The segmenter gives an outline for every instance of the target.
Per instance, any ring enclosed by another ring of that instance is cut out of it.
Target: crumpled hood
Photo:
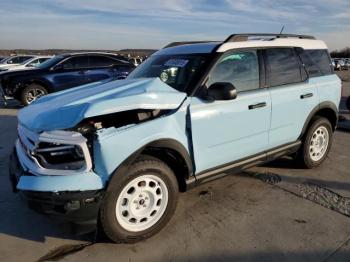
[[[19,123],[29,129],[36,132],[72,128],[85,118],[136,109],[177,109],[186,97],[186,93],[180,92],[163,83],[159,78],[146,78],[142,79],[129,79],[106,82],[99,82],[81,86],[45,96],[39,99],[29,106],[20,110],[18,116]]]

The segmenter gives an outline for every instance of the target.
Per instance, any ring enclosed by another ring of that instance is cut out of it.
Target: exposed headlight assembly
[[[49,175],[57,175],[76,174],[82,172],[87,172],[91,170],[92,164],[90,153],[87,144],[87,140],[83,135],[78,132],[70,131],[50,131],[37,134],[30,131],[19,125],[18,129],[19,139],[16,145],[17,153],[21,162],[36,174]]]

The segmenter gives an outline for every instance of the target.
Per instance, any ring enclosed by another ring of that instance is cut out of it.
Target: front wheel
[[[110,183],[103,201],[100,212],[100,219],[103,230],[108,237],[113,241],[117,243],[132,243],[149,237],[153,235],[163,228],[170,219],[176,208],[178,193],[178,186],[176,178],[172,170],[163,162],[153,157],[146,156],[136,160],[126,172],[126,174],[121,175],[112,179]]]
[[[319,166],[325,159],[328,154],[332,144],[332,140],[333,132],[332,127],[328,119],[321,117],[315,117],[313,122],[309,128],[305,137],[303,145],[299,153],[299,159],[302,165],[308,168],[313,168]]]
[[[31,84],[26,87],[23,90],[20,96],[20,99],[23,105],[27,106],[28,105],[35,101],[36,99],[44,95],[48,94],[48,92],[45,87],[42,86],[37,84]]]

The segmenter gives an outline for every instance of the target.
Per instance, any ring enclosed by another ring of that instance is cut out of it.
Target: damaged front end
[[[78,88],[41,98],[32,105],[21,110],[19,114],[18,137],[11,160],[10,171],[10,177],[14,190],[18,190],[32,208],[42,213],[59,217],[64,217],[73,222],[90,220],[95,222],[104,190],[110,176],[117,167],[130,155],[149,141],[162,137],[165,132],[168,136],[186,143],[185,128],[185,119],[186,109],[181,109],[183,103],[186,99],[186,94],[175,90],[156,79],[124,80],[106,83],[100,86],[86,86],[84,90]]]
[[[92,167],[92,162],[89,148],[88,141],[81,133],[72,131],[48,131],[38,134],[30,131],[19,124],[18,129],[18,139],[16,143],[16,150],[19,158],[23,165],[35,175],[67,175],[88,173]]]

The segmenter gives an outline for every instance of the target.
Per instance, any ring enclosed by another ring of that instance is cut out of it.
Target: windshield
[[[50,68],[55,65],[60,61],[66,57],[59,55],[58,56],[54,56],[54,57],[49,59],[42,63],[37,66],[37,68],[42,69]]]
[[[159,77],[161,81],[176,89],[180,91],[185,91],[187,87],[199,72],[201,67],[203,66],[207,58],[207,55],[153,55],[147,59],[128,76],[128,79],[143,78],[148,78]]]

